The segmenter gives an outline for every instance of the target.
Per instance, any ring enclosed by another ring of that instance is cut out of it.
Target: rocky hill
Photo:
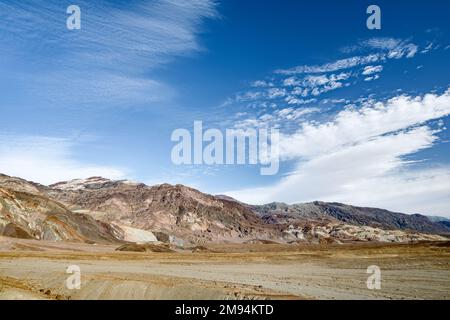
[[[290,205],[276,202],[259,206],[251,206],[251,209],[266,221],[272,223],[286,223],[302,221],[317,221],[340,222],[357,226],[367,226],[390,230],[407,230],[419,232],[439,234],[450,233],[450,228],[447,220],[442,218],[434,217],[429,217],[418,214],[409,215],[376,208],[357,207],[339,203],[329,203],[316,201],[311,203],[297,204]]]
[[[47,192],[50,197],[62,203],[75,212],[87,213],[102,221],[114,221],[121,225],[125,225],[140,229],[166,234],[191,242],[212,242],[249,240],[256,237],[264,239],[273,239],[282,236],[277,226],[264,223],[262,219],[248,208],[236,202],[217,198],[186,186],[163,184],[155,186],[149,186],[128,181],[112,181],[98,177],[94,177],[86,180],[77,180],[55,184]]]
[[[422,215],[406,215],[379,209],[354,207],[341,204],[320,202],[292,205],[274,203],[261,206],[251,206],[225,196],[213,196],[185,186],[164,184],[152,186],[126,180],[114,181],[98,177],[62,182],[49,186],[45,186],[18,178],[0,175],[0,235],[15,237],[63,241],[78,241],[92,243],[146,243],[158,241],[181,246],[191,244],[230,242],[310,242],[381,241],[402,242],[425,240],[445,240],[437,234],[446,234],[450,230],[440,221],[434,221]]]
[[[69,210],[63,205],[49,198],[46,194],[41,192],[39,185],[26,182],[26,181],[1,175],[0,178],[0,235],[41,240],[95,242],[118,242],[120,237],[119,234],[120,230],[114,230],[112,225],[100,222],[88,215],[75,213]]]

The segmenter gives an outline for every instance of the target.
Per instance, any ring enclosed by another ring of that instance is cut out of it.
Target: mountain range
[[[163,184],[152,186],[125,180],[111,180],[100,177],[67,181],[46,186],[18,178],[0,174],[0,235],[19,238],[56,241],[71,241],[91,243],[145,243],[162,242],[180,246],[186,246],[207,243],[295,243],[299,242],[316,243],[338,243],[356,241],[402,242],[447,240],[450,233],[450,225],[447,219],[416,214],[410,215],[374,208],[357,207],[339,203],[314,202],[290,205],[276,202],[263,205],[249,205],[226,196],[205,194],[195,189],[182,185]]]

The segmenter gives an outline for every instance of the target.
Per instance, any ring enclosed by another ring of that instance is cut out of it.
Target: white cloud
[[[317,101],[317,100],[313,98],[314,99],[299,99],[292,96],[289,96],[285,98],[285,101],[290,105],[301,105],[313,103]]]
[[[376,37],[361,42],[354,48],[359,49],[365,49],[363,48],[376,49],[381,50],[387,52],[387,58],[392,58],[397,59],[405,57],[410,58],[414,57],[418,50],[418,46],[412,43],[407,40],[385,37]]]
[[[366,66],[363,71],[362,74],[365,75],[370,75],[372,74],[381,72],[383,70],[383,66],[379,65],[375,66]]]
[[[414,57],[418,50],[418,46],[406,40],[390,38],[371,38],[345,50],[345,52],[358,51],[370,51],[365,55],[360,55],[338,60],[320,65],[302,65],[287,69],[277,70],[274,71],[275,75],[270,82],[263,80],[253,82],[251,87],[262,88],[269,88],[264,91],[251,91],[239,94],[235,97],[234,101],[238,102],[285,98],[285,101],[291,104],[303,104],[303,99],[292,98],[292,96],[300,96],[304,98],[311,96],[316,97],[328,92],[341,88],[356,84],[359,80],[357,76],[360,72],[364,76],[363,80],[367,82],[379,79],[381,75],[377,75],[383,70],[383,65],[390,59],[410,58]],[[358,66],[364,66],[362,72],[352,69]],[[342,72],[346,69],[351,69],[353,70]]]
[[[298,66],[290,69],[282,70],[276,70],[275,73],[287,75],[293,75],[303,73],[321,73],[338,71],[339,70],[351,68],[359,65],[363,65],[376,62],[380,60],[382,56],[378,54],[371,54],[366,56],[358,56],[342,59],[331,63],[327,63],[322,65],[308,66]]]
[[[282,126],[286,128],[290,122],[296,124],[302,119],[307,116],[321,111],[319,108],[303,108],[297,109],[293,107],[285,108],[276,110],[271,114],[266,113],[258,117],[248,117],[248,114],[243,114],[244,118],[240,120],[234,121],[233,126],[236,129],[261,128],[280,127]]]
[[[427,94],[421,97],[398,96],[384,102],[374,102],[370,100],[359,110],[345,110],[338,113],[333,121],[319,124],[311,123],[306,123],[294,134],[282,138],[286,142],[280,144],[282,155],[287,158],[316,156],[322,153],[328,153],[346,145],[358,143],[386,134],[420,124],[433,119],[437,119],[450,114],[450,90],[441,95]]]
[[[309,95],[317,96],[323,93],[334,90],[340,88],[344,86],[344,81],[350,78],[353,74],[349,73],[341,72],[343,73],[319,74],[307,75],[300,79],[294,76],[284,79],[282,83],[285,88],[285,93],[289,92],[290,95],[306,97]],[[301,104],[306,100],[298,99],[292,99],[292,96],[288,96],[289,100],[293,103]],[[290,87],[294,87],[293,89]]]
[[[320,73],[333,72],[378,62],[383,62],[387,59],[397,59],[405,57],[410,58],[414,57],[418,50],[418,46],[406,40],[390,38],[373,38],[361,42],[357,45],[347,48],[343,51],[371,50],[372,52],[366,55],[356,56],[339,60],[321,65],[305,65],[287,69],[276,70],[275,73],[286,75],[292,75],[304,73]]]
[[[290,86],[296,86],[301,84],[301,81],[300,81],[294,77],[289,77],[283,80],[283,85],[287,87]]]
[[[309,94],[310,90],[308,88],[296,87],[291,92],[291,94],[295,95],[299,95],[303,97],[307,97]]]
[[[400,46],[402,42],[402,40],[393,38],[385,37],[376,37],[367,40],[360,43],[361,46],[365,46],[377,49],[381,49],[390,50],[394,49]]]
[[[415,46],[409,46],[405,48],[399,48],[393,49],[388,52],[387,57],[391,59],[399,59],[405,56],[407,57],[405,58],[412,58],[417,52],[417,47]]]
[[[276,117],[278,121],[282,121],[286,120],[288,121],[292,120],[296,120],[305,115],[318,112],[321,110],[317,108],[308,108],[296,109],[289,107],[291,108],[286,108],[279,110],[277,110],[274,114]]]
[[[248,91],[243,93],[237,94],[234,100],[237,102],[253,101],[261,98],[265,96],[264,95],[263,92],[259,91]]]
[[[383,103],[375,103],[357,110],[340,111],[333,121],[319,124],[311,123],[304,124],[296,133],[283,135],[280,140],[280,151],[283,159],[294,159],[298,161],[295,171],[272,186],[226,193],[240,200],[252,203],[261,203],[275,201],[282,201],[290,203],[316,200],[344,202],[357,205],[383,207],[389,209],[410,213],[419,212],[429,214],[450,215],[450,167],[446,166],[437,168],[411,168],[409,163],[403,157],[431,147],[438,141],[437,133],[444,128],[434,130],[426,123],[450,114],[450,89],[441,95],[429,94],[419,97],[398,96]]]
[[[371,81],[376,80],[380,78],[379,74],[375,74],[375,75],[368,77],[364,78],[364,81]]]
[[[285,89],[276,88],[272,88],[267,91],[267,96],[269,99],[273,99],[282,97],[286,96],[287,93]]]
[[[251,83],[251,86],[254,87],[258,88],[259,87],[272,87],[274,84],[271,82],[266,81],[262,80],[257,80],[259,81],[255,81]]]
[[[434,43],[430,43],[422,50],[421,51],[422,54],[427,53],[431,50],[433,50],[435,48]]]
[[[24,136],[20,137],[0,135],[0,172],[8,175],[15,176],[44,184],[49,184],[65,180],[69,180],[79,178],[87,178],[93,176],[101,176],[112,179],[120,179],[126,177],[127,169],[110,166],[95,165],[75,160],[72,150],[74,143],[67,139],[37,136]]]

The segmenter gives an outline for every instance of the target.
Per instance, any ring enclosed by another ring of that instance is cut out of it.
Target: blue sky
[[[450,48],[448,15],[450,4],[446,1],[314,1],[185,1],[0,1],[0,171],[46,184],[64,180],[100,175],[111,178],[139,180],[151,184],[165,182],[186,184],[211,193],[227,193],[241,200],[256,203],[283,201],[290,203],[319,200],[383,207],[392,210],[450,216],[449,92]],[[261,177],[258,166],[174,166],[170,157],[172,147],[171,134],[177,128],[192,129],[194,120],[201,120],[207,128],[278,127],[281,133],[280,147],[282,160],[279,175]],[[366,9],[372,3],[381,7],[382,30],[368,30]],[[81,7],[81,30],[67,30],[66,9],[72,3]]]

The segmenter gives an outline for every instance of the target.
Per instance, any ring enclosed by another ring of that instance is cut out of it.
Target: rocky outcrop
[[[65,241],[96,242],[103,242],[108,243],[119,241],[115,234],[117,231],[109,224],[98,221],[88,215],[75,213],[71,212],[59,203],[41,195],[0,187],[0,235],[22,238],[26,238],[42,240]]]

